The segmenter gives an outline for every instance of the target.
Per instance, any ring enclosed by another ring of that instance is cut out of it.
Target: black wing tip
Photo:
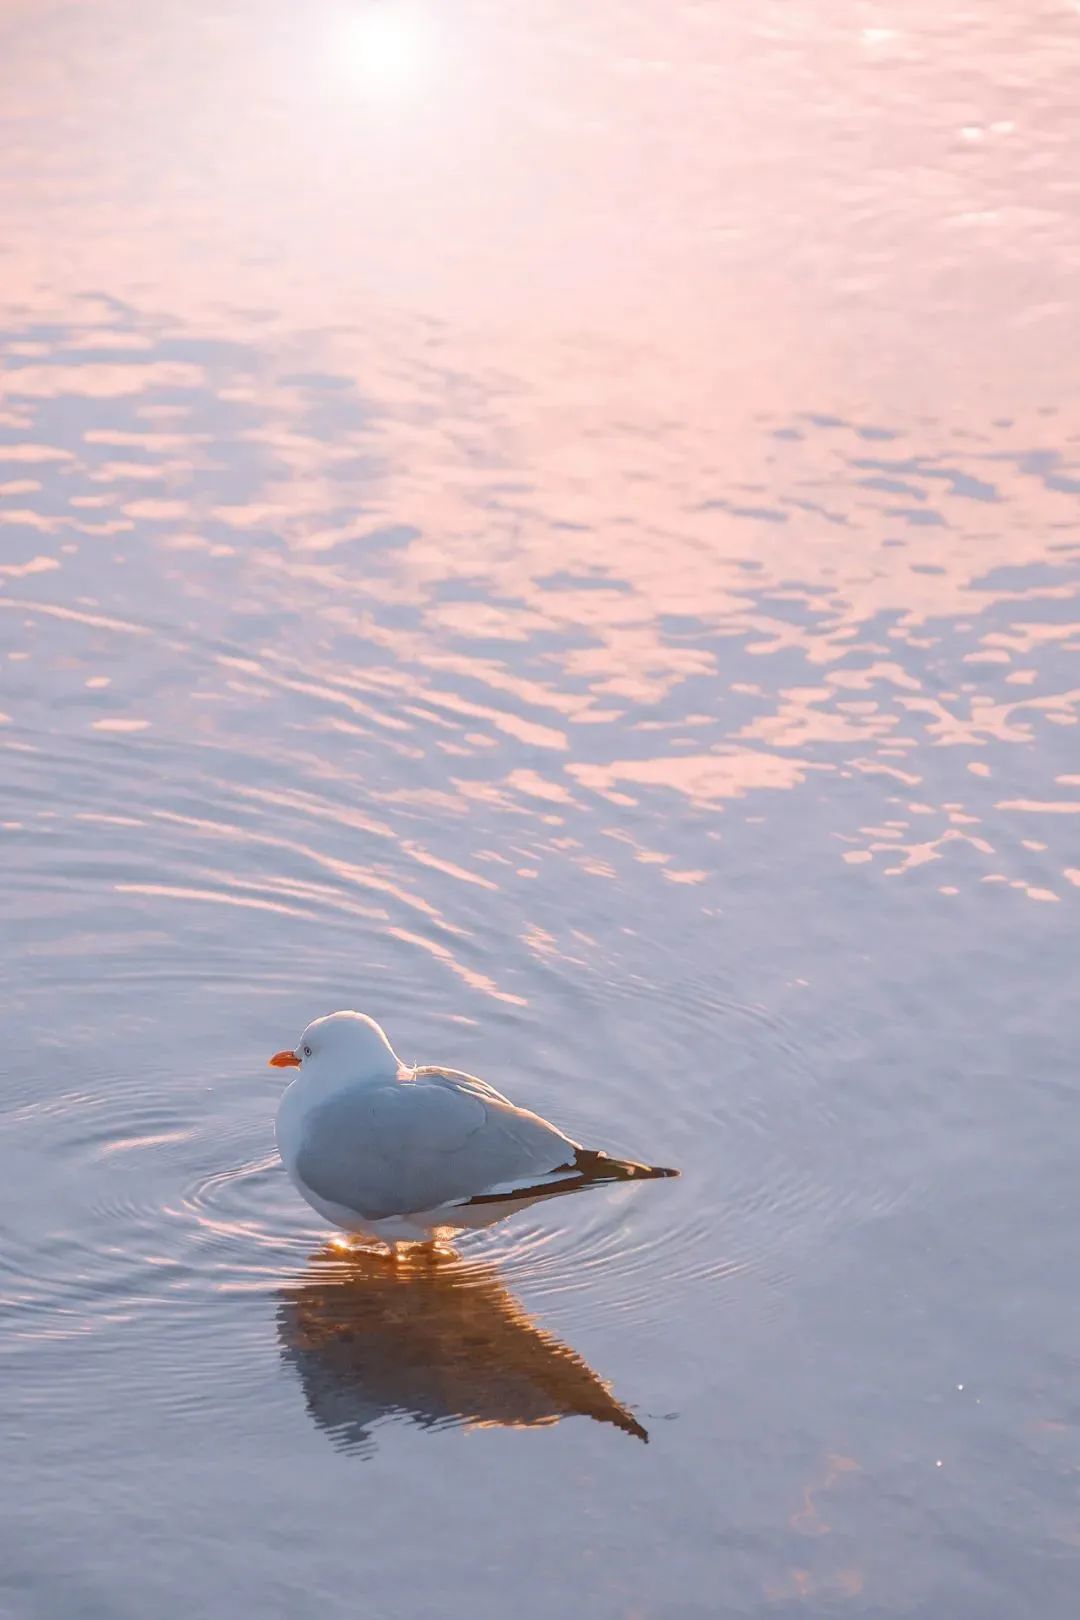
[[[681,1173],[678,1169],[646,1165],[618,1159],[594,1150],[578,1149],[573,1161],[554,1167],[552,1174],[565,1173],[565,1179],[554,1182],[546,1180],[516,1188],[511,1192],[482,1193],[461,1201],[463,1206],[530,1201],[536,1198],[579,1190],[592,1185],[609,1184],[639,1179],[677,1178]]]
[[[604,1181],[671,1178],[677,1177],[682,1173],[676,1168],[648,1165],[619,1159],[598,1151],[581,1149],[575,1156],[574,1168],[588,1181]]]

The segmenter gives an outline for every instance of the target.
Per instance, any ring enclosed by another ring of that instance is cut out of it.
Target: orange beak
[[[277,1067],[300,1066],[300,1060],[292,1050],[284,1050],[276,1053],[269,1059],[269,1065]]]

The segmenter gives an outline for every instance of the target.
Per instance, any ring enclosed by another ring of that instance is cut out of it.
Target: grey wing
[[[470,1087],[470,1077],[428,1069],[405,1081],[394,1081],[333,1097],[310,1116],[295,1165],[302,1182],[321,1199],[342,1205],[368,1220],[426,1211],[547,1174],[572,1157],[576,1145],[537,1115],[518,1109],[479,1082]]]
[[[451,1087],[466,1094],[473,1095],[487,1101],[492,1101],[513,1108],[514,1106],[506,1097],[487,1082],[466,1072],[434,1065],[418,1066],[411,1071],[415,1078],[434,1082]]]

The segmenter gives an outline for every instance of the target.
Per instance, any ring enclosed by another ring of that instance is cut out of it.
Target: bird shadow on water
[[[311,1257],[306,1275],[278,1291],[277,1327],[282,1360],[299,1375],[310,1417],[338,1449],[369,1457],[376,1450],[371,1430],[383,1418],[405,1418],[423,1428],[548,1426],[569,1415],[585,1415],[647,1442],[647,1431],[578,1354],[533,1321],[490,1264],[418,1250],[394,1261],[374,1252],[326,1247]]]

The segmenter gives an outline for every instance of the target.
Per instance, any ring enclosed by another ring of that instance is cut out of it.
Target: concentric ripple
[[[582,1028],[595,1028],[599,1051],[581,1053],[587,1095],[573,1073],[546,1076],[551,1113],[587,1139],[675,1160],[684,1173],[681,1181],[604,1189],[531,1207],[500,1227],[461,1239],[454,1286],[473,1287],[475,1266],[497,1274],[541,1318],[568,1328],[612,1325],[649,1335],[693,1289],[706,1288],[735,1308],[770,1313],[779,1307],[801,1249],[841,1218],[874,1212],[905,1191],[856,1165],[858,1111],[849,1112],[785,1017],[690,980],[651,987],[631,973],[625,979],[577,983],[577,995],[597,998]],[[182,1404],[211,1352],[220,1370],[240,1368],[265,1343],[266,1321],[283,1288],[300,1284],[327,1229],[286,1183],[271,1137],[278,1090],[243,1052],[203,1076],[189,1061],[162,1068],[160,1027],[135,1028],[117,1044],[108,993],[96,1011],[106,1048],[124,1061],[112,1070],[95,1029],[55,1040],[54,1069],[81,1080],[35,1098],[32,1074],[15,1075],[8,1127],[34,1167],[29,1194],[11,1202],[0,1269],[0,1299],[12,1318],[6,1353],[71,1339],[108,1341],[117,1331],[146,1340],[137,1375]],[[651,1087],[638,1112],[619,1113],[620,1065],[636,1061],[619,1048],[628,1000],[648,993],[664,1000],[647,1066]],[[159,980],[156,1000],[171,1003],[185,992],[184,981]],[[691,1066],[679,1061],[688,1047],[697,1054]],[[512,1090],[514,1077],[492,1075]]]

